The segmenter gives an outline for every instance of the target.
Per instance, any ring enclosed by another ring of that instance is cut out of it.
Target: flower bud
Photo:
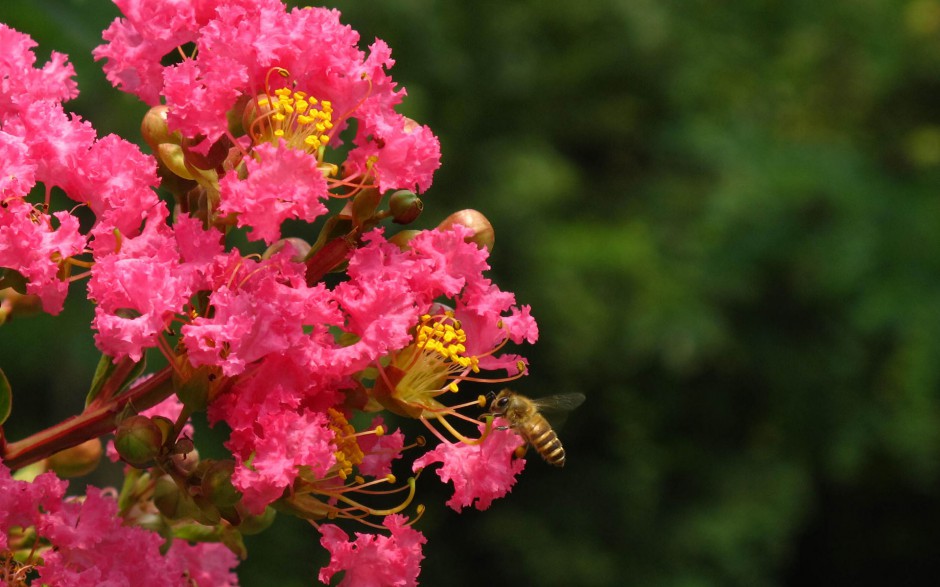
[[[181,135],[177,132],[171,134],[168,129],[167,119],[168,107],[165,105],[160,105],[152,108],[145,114],[141,124],[141,132],[144,139],[154,152],[157,150],[157,146],[163,143],[170,143],[179,144]]]
[[[165,167],[174,174],[184,179],[195,181],[196,177],[186,165],[185,154],[183,148],[179,145],[168,143],[161,143],[155,147],[154,152]]]
[[[100,461],[103,451],[101,442],[97,437],[76,446],[64,450],[54,454],[47,459],[47,466],[62,478],[83,476],[93,471]]]
[[[115,448],[122,459],[133,466],[142,466],[159,456],[163,442],[163,435],[159,427],[150,419],[144,416],[136,415],[124,419],[116,429],[114,442]]]
[[[257,534],[267,529],[273,523],[276,516],[276,510],[269,506],[259,515],[252,515],[247,513],[243,513],[241,522],[238,526],[239,532],[243,535],[252,535]]]
[[[168,441],[174,432],[175,426],[174,422],[165,416],[154,416],[150,419],[161,433],[161,445],[165,445]]]
[[[390,196],[389,203],[390,209],[394,222],[398,224],[409,224],[419,217],[423,209],[423,203],[417,195],[408,190],[400,190],[395,192]]]
[[[311,245],[306,240],[295,237],[289,237],[280,239],[271,245],[262,255],[262,259],[268,259],[282,250],[286,247],[292,247],[294,252],[290,261],[301,263],[305,260],[311,249]]]
[[[203,495],[209,498],[212,503],[218,507],[222,508],[236,504],[241,500],[242,494],[232,485],[232,480],[235,464],[233,460],[222,460],[211,463],[203,475],[201,487]]]
[[[495,233],[491,224],[485,216],[478,211],[471,209],[465,209],[451,214],[440,223],[437,228],[445,230],[456,224],[462,225],[471,229],[474,233],[465,239],[468,242],[472,242],[491,251],[495,242]]]
[[[183,492],[177,483],[168,475],[163,475],[156,480],[154,487],[152,501],[161,514],[170,519],[176,519],[191,518],[198,514],[198,508],[190,496]]]
[[[182,473],[188,475],[192,474],[196,469],[200,462],[198,450],[194,448],[184,453],[176,452],[170,455],[170,459],[174,464],[177,470]],[[188,439],[180,439],[174,448],[174,451],[181,451],[181,443],[192,445],[192,441]]]
[[[398,246],[400,249],[405,250],[410,248],[409,244],[410,240],[422,232],[418,230],[408,230],[400,231],[389,238],[388,241]]]

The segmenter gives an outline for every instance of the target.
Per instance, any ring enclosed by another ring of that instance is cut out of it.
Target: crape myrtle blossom
[[[0,571],[12,581],[10,585],[25,585],[27,576],[37,575],[42,584],[87,587],[106,585],[206,585],[235,586],[238,582],[231,570],[237,562],[236,555],[220,544],[191,544],[183,540],[174,541],[165,557],[159,550],[163,541],[159,534],[140,527],[123,525],[114,498],[91,486],[84,497],[65,497],[67,484],[50,472],[41,474],[30,482],[13,478],[8,468],[0,462],[0,551],[21,553],[17,559],[0,556]]]
[[[516,434],[508,430],[498,429],[491,431],[479,445],[444,442],[414,461],[413,467],[416,471],[435,463],[442,463],[437,473],[443,482],[453,482],[455,491],[451,499],[445,503],[459,513],[464,507],[473,505],[479,510],[486,510],[494,499],[504,496],[511,488],[525,464],[525,459],[514,459],[513,455],[524,443]]]
[[[34,68],[33,41],[21,33],[0,24],[0,48],[4,56],[0,63],[0,229],[0,265],[16,271],[27,280],[25,292],[39,296],[46,311],[52,314],[60,313],[68,287],[68,279],[76,257],[84,253],[90,236],[79,234],[79,220],[66,210],[48,213],[49,191],[58,186],[73,200],[89,205],[97,217],[92,233],[124,232],[132,235],[138,230],[144,213],[158,201],[151,187],[157,185],[156,166],[134,145],[113,135],[98,140],[91,125],[64,111],[60,102],[77,96],[73,69],[62,54],[53,53],[49,62],[40,69]],[[38,182],[45,186],[45,202],[29,203],[26,198]]]
[[[244,2],[174,2],[175,8],[192,19],[174,17],[158,28],[141,15],[166,10],[164,0],[141,0],[122,3],[127,9],[125,18],[117,19],[105,33],[106,44],[95,49],[96,59],[107,59],[104,68],[109,80],[117,87],[135,94],[154,106],[165,100],[169,128],[187,138],[201,138],[204,150],[232,132],[226,113],[248,104],[247,112],[267,108],[285,115],[273,105],[288,97],[292,108],[285,114],[304,114],[304,108],[323,113],[325,105],[332,114],[315,145],[338,145],[350,119],[356,119],[358,127],[347,162],[349,174],[375,177],[380,191],[400,188],[424,190],[430,187],[432,175],[439,165],[440,154],[438,140],[428,129],[393,111],[406,92],[398,88],[385,71],[394,64],[388,45],[376,39],[367,54],[358,49],[359,35],[351,27],[340,24],[338,11],[321,8],[296,8],[288,11],[279,0]],[[262,126],[270,132],[256,132],[250,120],[244,128],[256,142],[290,136],[308,124],[302,117],[290,118],[298,123],[285,130],[272,120]],[[194,43],[193,55],[176,64],[161,66],[163,57],[185,43]],[[278,77],[280,87],[272,86],[271,71],[279,71],[290,79]],[[273,97],[277,88],[295,90],[279,96]]]
[[[59,53],[37,69],[30,38],[0,24],[0,300],[0,321],[18,313],[7,286],[38,299],[51,315],[62,311],[70,284],[85,279],[87,297],[94,305],[94,343],[103,354],[81,415],[12,444],[0,435],[0,563],[18,576],[52,585],[236,585],[233,567],[247,554],[242,537],[268,528],[276,512],[302,517],[318,528],[332,561],[318,575],[324,583],[343,572],[342,585],[416,585],[425,537],[414,526],[425,509],[417,500],[421,469],[434,466],[441,481],[455,484],[449,507],[484,509],[511,490],[524,466],[520,437],[484,411],[486,400],[466,388],[512,381],[527,375],[529,363],[514,347],[535,343],[540,333],[530,310],[486,277],[494,229],[481,213],[464,209],[427,230],[393,230],[417,220],[424,206],[415,192],[427,190],[440,163],[439,141],[430,129],[395,111],[407,93],[391,79],[391,49],[378,38],[362,51],[359,36],[333,9],[288,9],[278,0],[117,0],[122,15],[104,33],[105,43],[94,50],[112,84],[152,105],[140,128],[153,155],[114,135],[99,137],[91,124],[66,111],[63,102],[78,95],[72,67]],[[83,497],[65,497],[66,485],[46,469],[66,475],[52,455],[113,432],[106,454],[123,465],[125,480],[120,490],[89,488]],[[201,457],[190,421],[198,411],[225,434],[223,458]],[[53,189],[72,199],[71,209],[54,210]],[[338,525],[356,523],[375,531],[351,536]],[[147,373],[147,363],[160,354],[168,366]],[[0,385],[0,426],[6,417],[4,388]],[[434,445],[402,423],[410,418]]]
[[[407,525],[404,517],[400,515],[391,515],[385,518],[383,525],[390,530],[390,537],[356,533],[356,539],[350,542],[347,534],[334,524],[321,525],[321,543],[331,554],[331,564],[320,571],[319,579],[327,584],[336,572],[345,571],[344,579],[339,583],[340,587],[368,586],[411,587],[416,586],[420,560],[424,559],[420,547],[427,541],[422,535]]]
[[[307,288],[287,249],[258,264],[247,259],[225,282],[240,283],[240,292],[222,285],[208,297],[215,313],[210,317],[199,317],[180,329],[192,364],[209,365],[228,375],[244,374],[229,393],[222,394],[208,411],[212,422],[223,421],[233,430],[227,446],[236,457],[235,486],[243,493],[250,510],[257,514],[295,484],[301,466],[314,474],[341,474],[335,459],[337,448],[328,429],[333,422],[317,417],[327,407],[343,401],[341,391],[357,387],[356,377],[372,365],[384,363],[389,353],[411,355],[416,348],[415,325],[432,319],[425,313],[438,306],[432,301],[443,295],[463,300],[461,292],[478,283],[493,287],[481,274],[487,267],[485,250],[464,241],[468,229],[458,226],[442,233],[427,232],[414,237],[411,248],[404,250],[387,242],[378,231],[365,236],[366,245],[356,250],[347,269],[349,279],[329,291],[322,284]],[[398,377],[401,389],[389,390],[384,384],[365,391],[376,401],[401,405],[404,412],[441,422],[451,412],[436,399],[474,370],[457,364],[457,370],[448,372],[447,358],[432,350],[426,359],[405,364],[392,360],[393,377]],[[482,354],[491,353],[513,336],[509,329],[495,326],[504,320],[530,322],[519,337],[534,336],[535,327],[527,311],[505,306],[515,298],[496,295],[499,304],[466,316],[478,331],[490,333],[489,346],[474,342]],[[351,464],[373,463],[380,449],[390,461],[387,442],[368,440],[363,446],[372,450]],[[497,359],[494,364],[520,376],[519,357],[511,356],[512,367]],[[330,328],[344,330],[355,342],[342,344],[329,332]],[[384,468],[369,464],[359,472],[374,477]],[[330,494],[336,487],[318,488],[316,492]]]

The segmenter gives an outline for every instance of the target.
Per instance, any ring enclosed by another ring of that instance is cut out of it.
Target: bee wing
[[[581,393],[562,393],[532,400],[540,411],[553,412],[564,412],[573,410],[582,404],[587,397]]]

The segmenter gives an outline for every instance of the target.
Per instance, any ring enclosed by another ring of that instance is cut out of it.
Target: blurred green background
[[[452,513],[442,503],[451,493],[431,476],[422,477],[422,501],[430,507],[420,526],[428,537],[422,585],[669,586],[927,583],[940,573],[937,545],[940,492],[940,0],[839,0],[821,2],[626,0],[445,2],[398,0],[335,3],[367,43],[379,36],[393,48],[395,79],[409,90],[403,112],[435,129],[442,142],[443,164],[426,199],[422,226],[432,226],[453,210],[471,206],[487,213],[497,232],[492,278],[534,308],[542,338],[527,354],[533,375],[517,386],[529,395],[579,390],[589,398],[560,431],[570,456],[563,471],[532,460],[512,493],[485,512]],[[8,436],[19,439],[40,426],[79,411],[96,358],[87,326],[91,311],[76,296],[62,317],[15,321],[0,330],[0,362],[18,393]],[[70,105],[99,130],[137,141],[141,104],[109,87],[88,54],[117,10],[104,0],[5,0],[0,19],[37,39],[42,59],[53,49],[71,55],[83,94]],[[326,559],[313,530],[282,517],[275,528],[249,542],[250,555],[241,568],[242,585],[309,585]]]

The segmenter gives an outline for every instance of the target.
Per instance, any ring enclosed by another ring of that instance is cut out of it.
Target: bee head
[[[505,414],[510,405],[514,393],[508,389],[504,389],[497,394],[492,400],[490,406],[490,411],[496,415],[501,415]]]

